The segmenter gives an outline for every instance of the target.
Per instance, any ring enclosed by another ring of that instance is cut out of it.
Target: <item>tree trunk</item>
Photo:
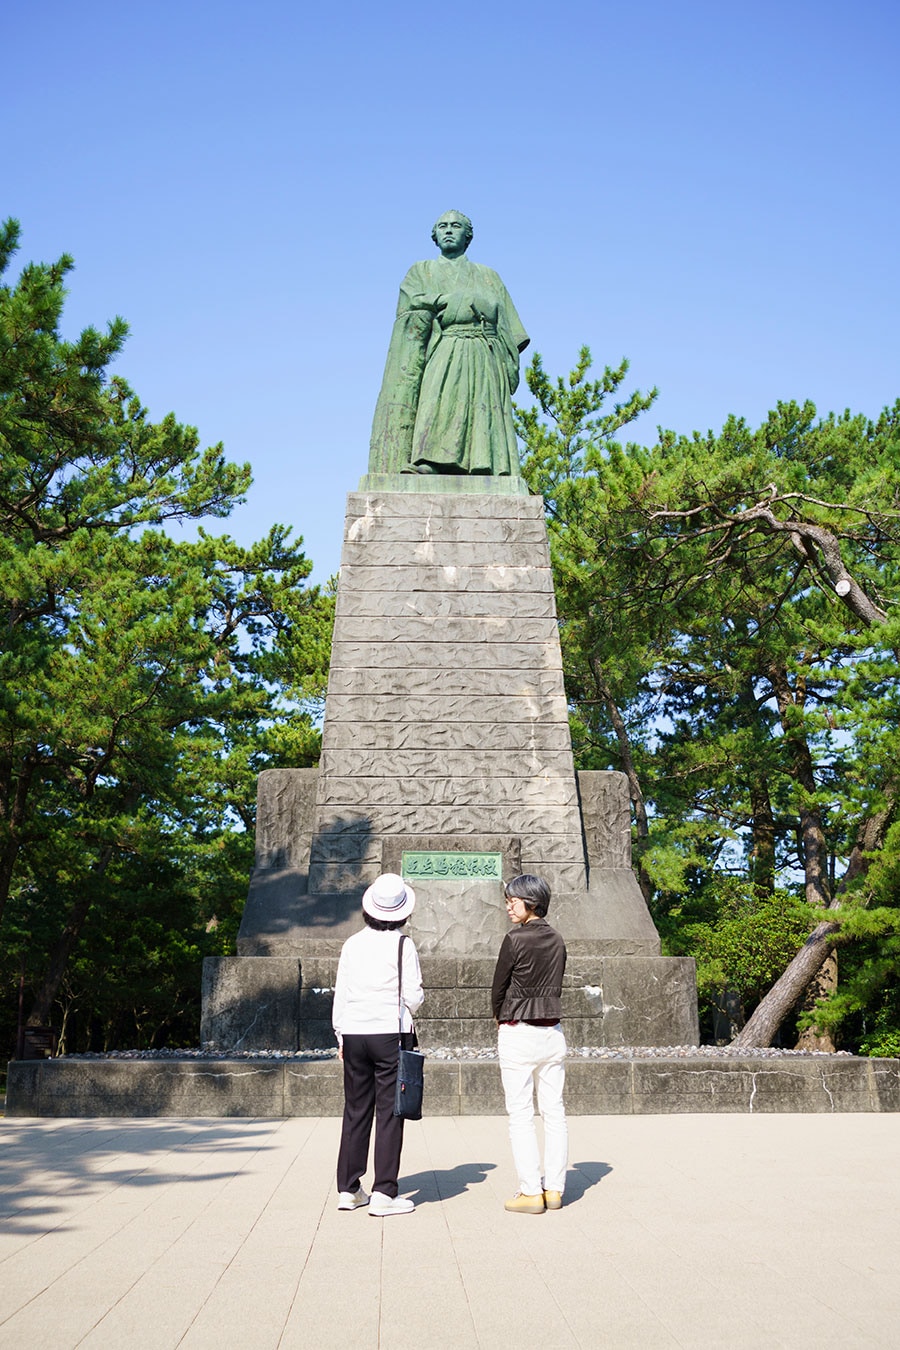
[[[68,960],[82,929],[93,899],[92,893],[88,890],[71,908],[65,927],[51,954],[46,972],[27,1020],[27,1026],[42,1026],[48,1023],[55,999],[64,975]]]
[[[47,1024],[70,956],[79,937],[94,899],[94,887],[88,886],[70,910],[66,925],[50,956],[46,972],[27,1020],[27,1026],[41,1026]],[[92,880],[103,875],[113,856],[113,849],[108,846],[90,875]]]
[[[772,808],[768,780],[764,771],[754,771],[748,783],[751,812],[751,846],[749,864],[749,876],[755,892],[763,900],[770,899],[775,889],[776,867],[776,824]],[[752,678],[747,677],[742,682],[737,695],[737,718],[748,727],[754,728],[758,725],[759,715],[758,699]]]
[[[806,898],[809,903],[826,909],[831,907],[831,902],[827,865],[827,848],[818,811],[803,810],[800,815],[806,882],[805,888]],[[812,977],[805,993],[802,1005],[804,1011],[814,1011],[816,1005],[837,988],[838,970],[836,955],[829,947],[821,964]],[[801,1031],[795,1048],[820,1050],[832,1053],[836,1048],[831,1034],[813,1024]]]
[[[9,896],[16,863],[21,846],[20,840],[10,833],[0,854],[0,923]]]
[[[763,999],[733,1042],[736,1047],[757,1048],[770,1046],[781,1024],[795,1006],[820,969],[829,954],[840,925],[835,921],[823,921],[815,929],[799,952]]]
[[[775,889],[776,855],[776,828],[766,779],[760,776],[754,779],[750,784],[749,792],[752,812],[751,829],[752,845],[750,863],[750,876],[754,890],[761,899],[770,899]]]
[[[838,955],[836,950],[830,949],[820,969],[810,982],[804,995],[801,1006],[802,1011],[814,1011],[818,1003],[825,998],[838,986]],[[799,1032],[795,1047],[799,1050],[815,1050],[833,1053],[836,1047],[831,1033],[820,1029],[814,1023]]]
[[[39,757],[31,751],[23,757],[20,770],[15,777],[15,790],[12,792],[13,766],[7,761],[6,787],[8,791],[4,796],[0,811],[5,821],[5,843],[0,853],[0,923],[8,899],[19,853],[23,843],[22,830],[26,817],[26,807],[31,784],[39,763]]]
[[[815,769],[804,727],[792,710],[802,709],[805,698],[805,688],[799,680],[796,689],[792,689],[786,669],[772,666],[769,673],[775,693],[785,739],[790,748],[794,777],[804,792],[812,798],[816,791]],[[818,809],[802,800],[799,812],[801,850],[805,881],[805,898],[809,904],[825,909],[831,906],[827,844]],[[818,1002],[837,987],[837,960],[832,958],[829,948],[812,974],[804,1002],[804,1009],[813,1010]],[[831,1035],[813,1026],[802,1033],[796,1048],[816,1049],[833,1052],[835,1048]]]
[[[823,920],[810,935],[799,952],[760,1003],[732,1044],[744,1048],[769,1047],[783,1020],[794,1008],[832,951],[839,924],[833,920]],[[885,809],[868,818],[862,823],[841,884],[829,908],[835,910],[839,908],[841,894],[855,880],[866,873],[868,865],[868,856],[882,845],[885,834],[893,816],[894,804],[892,798]]]

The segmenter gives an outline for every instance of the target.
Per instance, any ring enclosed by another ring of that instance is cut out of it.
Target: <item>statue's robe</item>
[[[518,473],[518,455],[512,418],[511,397],[519,381],[519,354],[530,342],[504,284],[492,269],[470,262],[464,255],[455,259],[438,258],[413,264],[403,281],[381,389],[373,421],[369,473],[409,472],[426,465],[431,471],[508,475]]]

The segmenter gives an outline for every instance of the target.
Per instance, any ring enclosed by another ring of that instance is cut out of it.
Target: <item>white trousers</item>
[[[498,1034],[498,1053],[509,1123],[509,1131],[514,1161],[519,1176],[519,1189],[523,1194],[536,1195],[544,1189],[564,1192],[568,1153],[568,1135],[563,1100],[566,1044],[561,1025],[546,1027],[518,1023],[514,1025],[501,1025]],[[544,1127],[544,1164],[542,1172],[534,1115],[534,1084],[537,1079],[537,1100]]]

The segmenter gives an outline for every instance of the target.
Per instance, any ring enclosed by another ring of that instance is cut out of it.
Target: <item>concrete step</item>
[[[9,1063],[6,1112],[9,1117],[250,1117],[339,1116],[343,1109],[342,1068],[337,1058],[166,1058],[140,1060],[63,1058]],[[652,1058],[624,1053],[615,1059],[567,1059],[566,1106],[569,1115],[789,1112],[875,1112],[900,1110],[900,1060],[829,1056],[770,1056],[716,1057],[702,1054]],[[502,1115],[505,1110],[496,1060],[430,1060],[426,1063],[425,1096],[427,1115]]]

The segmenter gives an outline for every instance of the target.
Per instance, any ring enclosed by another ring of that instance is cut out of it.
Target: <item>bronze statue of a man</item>
[[[518,475],[519,463],[510,402],[519,380],[519,355],[530,342],[507,291],[496,272],[465,257],[473,232],[470,219],[457,211],[444,212],[431,232],[441,256],[413,264],[403,281],[381,389],[373,421],[369,473],[403,473]]]

